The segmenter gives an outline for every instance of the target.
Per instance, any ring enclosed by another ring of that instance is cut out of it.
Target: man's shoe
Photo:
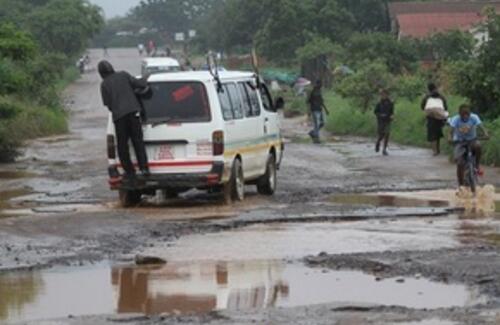
[[[387,150],[384,150],[383,153],[384,156],[389,156],[389,154]]]
[[[141,170],[141,176],[146,177],[150,177],[151,175],[150,170],[148,169],[145,169]]]
[[[122,178],[122,185],[125,187],[135,187],[136,183],[136,175],[134,174],[124,174]]]

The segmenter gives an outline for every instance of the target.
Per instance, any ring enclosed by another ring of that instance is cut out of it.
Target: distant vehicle
[[[119,190],[122,205],[127,206],[139,203],[142,195],[161,190],[174,195],[194,188],[223,193],[224,201],[228,203],[234,200],[239,201],[244,200],[246,183],[256,185],[259,193],[266,195],[274,195],[277,183],[277,171],[281,162],[284,148],[277,111],[284,105],[281,97],[274,103],[267,87],[256,78],[254,73],[246,72],[221,72],[217,77],[208,71],[187,72],[156,74],[149,77],[150,93],[142,100],[145,112],[144,137],[152,176],[137,180],[134,186],[122,185],[120,176],[123,172],[117,159],[114,128],[110,115],[107,134],[110,184],[112,190]]]
[[[149,74],[154,74],[172,72],[177,72],[181,70],[181,66],[178,60],[168,57],[156,57],[154,58],[145,58],[142,62],[141,70],[143,76]]]
[[[210,69],[209,65],[203,65],[198,69],[201,71],[209,71]],[[218,66],[217,69],[220,73],[221,72],[227,71],[224,67],[220,66]]]

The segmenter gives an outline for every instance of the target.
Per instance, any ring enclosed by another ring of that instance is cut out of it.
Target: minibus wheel
[[[128,190],[120,190],[119,193],[119,198],[121,206],[125,208],[134,206],[138,205],[141,201],[142,194],[140,191]]]
[[[266,166],[266,173],[261,177],[259,179],[257,183],[257,189],[259,194],[266,195],[272,195],[275,193],[277,185],[277,167],[275,155],[271,153],[268,158]]]
[[[242,165],[241,161],[239,159],[235,159],[231,171],[231,176],[228,182],[224,186],[223,192],[224,198],[224,203],[229,204],[233,201],[243,201],[245,194],[245,184]]]

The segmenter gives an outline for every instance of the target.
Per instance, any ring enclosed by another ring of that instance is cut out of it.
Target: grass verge
[[[330,111],[330,115],[327,118],[326,128],[330,133],[342,135],[352,135],[376,138],[376,119],[372,111],[368,111],[364,113],[360,110],[352,107],[348,101],[332,92],[325,92],[325,102]],[[401,144],[422,147],[429,147],[426,134],[426,122],[425,117],[420,107],[420,99],[414,101],[402,100],[395,101],[395,118],[392,126],[391,137],[391,141]],[[500,166],[500,118],[493,121],[485,121],[485,125],[490,134],[491,139],[482,143],[484,152],[483,158],[484,162],[489,165]],[[459,106],[465,101],[462,97],[456,96],[449,96],[447,97],[451,115],[456,114]],[[293,106],[292,109],[299,111],[306,111],[306,105],[303,100],[302,109],[298,109],[299,103],[292,102]],[[443,150],[451,154],[451,147],[446,142],[446,137],[443,141]],[[449,128],[444,128],[445,136]]]
[[[53,102],[59,103],[51,107],[43,106],[26,100],[16,96],[0,96],[0,162],[12,162],[19,154],[19,149],[25,140],[47,136],[66,133],[68,130],[67,119],[67,115],[64,110],[58,99]],[[78,70],[73,67],[66,69],[61,79],[56,82],[55,86],[57,97],[71,83],[79,78]]]

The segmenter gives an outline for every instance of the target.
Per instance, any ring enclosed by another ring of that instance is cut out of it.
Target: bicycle
[[[462,153],[461,158],[456,164],[462,164],[463,178],[465,186],[470,188],[471,192],[476,195],[477,188],[479,183],[479,173],[476,156],[472,147],[476,140],[471,140],[469,141],[453,141],[454,146],[459,145],[464,149],[463,155]],[[485,140],[489,139],[485,137],[477,140]]]

